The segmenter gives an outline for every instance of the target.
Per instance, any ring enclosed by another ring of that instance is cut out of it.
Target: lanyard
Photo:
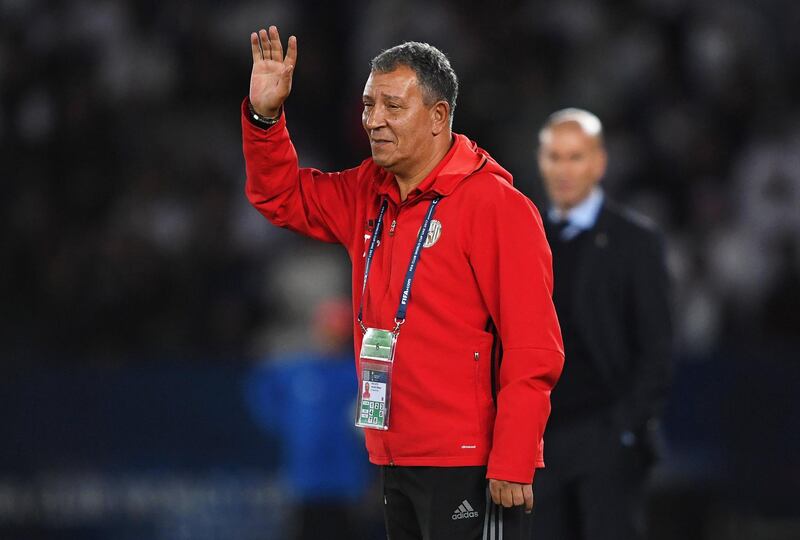
[[[384,198],[377,217],[376,222],[365,259],[365,267],[362,285],[362,290],[358,315],[358,321],[363,331],[364,327],[362,322],[363,300],[366,289],[367,281],[371,266],[371,264],[378,239],[382,231],[383,225],[383,217],[388,205],[388,200]]]
[[[410,292],[417,265],[421,256],[421,251],[428,234],[434,211],[441,198],[436,196],[431,202],[419,233],[409,264],[401,293],[400,303],[395,316],[396,332],[405,320],[407,308],[410,297]],[[363,301],[372,261],[377,243],[383,227],[383,217],[389,202],[385,198],[379,211],[374,230],[366,256],[361,298],[358,315],[358,321],[365,332],[365,328],[362,321]]]

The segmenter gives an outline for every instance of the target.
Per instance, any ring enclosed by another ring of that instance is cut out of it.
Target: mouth
[[[559,191],[568,191],[572,189],[573,187],[572,183],[567,181],[560,181],[555,184],[556,189]]]

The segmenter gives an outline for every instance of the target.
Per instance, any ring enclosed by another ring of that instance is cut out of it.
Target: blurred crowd
[[[300,59],[286,115],[303,165],[336,170],[356,165],[369,153],[360,125],[360,93],[368,72],[368,60],[382,49],[407,39],[431,42],[449,54],[462,86],[453,129],[476,140],[514,174],[518,188],[545,207],[535,163],[536,133],[550,111],[567,106],[587,107],[604,120],[610,156],[606,190],[656,220],[668,233],[682,353],[702,356],[727,340],[800,342],[794,309],[800,304],[800,77],[800,3],[790,0],[640,0],[597,2],[591,0],[486,2],[252,1],[0,0],[0,150],[4,195],[0,200],[3,259],[0,274],[0,354],[11,362],[123,363],[152,358],[221,359],[256,357],[283,347],[311,311],[313,293],[349,293],[345,252],[325,249],[268,225],[244,200],[239,107],[247,91],[250,67],[249,32],[272,23],[298,38]]]

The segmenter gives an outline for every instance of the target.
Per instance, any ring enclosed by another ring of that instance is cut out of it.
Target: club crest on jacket
[[[434,245],[438,241],[441,236],[442,232],[442,226],[440,221],[433,219],[430,224],[427,236],[423,245],[424,248],[428,248]]]

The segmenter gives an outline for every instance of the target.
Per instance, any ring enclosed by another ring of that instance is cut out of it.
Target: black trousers
[[[644,457],[638,447],[622,445],[619,431],[613,427],[609,414],[603,413],[569,422],[565,425],[549,426],[545,436],[545,458],[546,468],[537,470],[534,482],[535,514],[532,539],[537,540],[638,540],[643,538],[643,522],[642,507],[647,470]]]
[[[524,507],[505,508],[492,503],[486,478],[486,467],[407,467],[383,466],[382,473],[384,504],[384,514],[388,540],[529,540],[532,516],[524,513]]]

